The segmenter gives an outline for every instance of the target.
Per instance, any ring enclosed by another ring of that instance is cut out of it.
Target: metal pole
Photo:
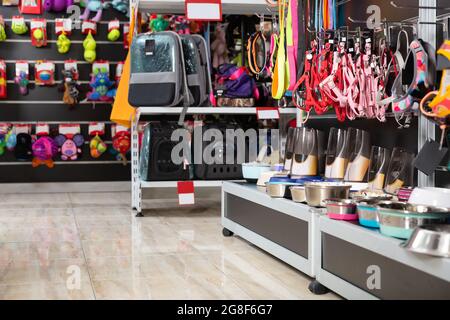
[[[422,24],[419,22],[436,22],[437,14],[436,9],[426,8],[428,9],[419,9],[418,37],[429,43],[434,47],[436,47],[436,24]],[[418,149],[419,152],[428,139],[435,139],[435,125],[424,116],[420,114],[418,121]],[[418,174],[418,187],[431,187],[435,185],[435,175],[433,174],[428,176],[419,171]],[[434,7],[437,5],[437,0],[419,0],[419,6]]]

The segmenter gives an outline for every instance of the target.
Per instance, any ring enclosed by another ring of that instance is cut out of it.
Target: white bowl
[[[450,208],[450,189],[442,188],[424,187],[426,188],[415,188],[412,192],[408,202],[414,204],[419,204],[431,206],[440,207]]]

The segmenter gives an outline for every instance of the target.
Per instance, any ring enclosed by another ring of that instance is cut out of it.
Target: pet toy
[[[64,78],[62,85],[60,89],[62,91],[64,91],[63,98],[63,102],[71,107],[75,106],[78,102],[79,92],[78,88],[78,84],[76,80],[77,78],[77,73],[75,69],[68,70],[64,69],[63,71],[62,69],[63,80]]]
[[[103,9],[108,7],[110,3],[103,3],[102,1],[98,0],[88,0],[85,9],[83,13],[80,17],[81,20],[89,20],[89,16],[91,12],[91,11],[96,12],[96,13],[95,17],[90,20],[97,22],[101,20],[102,14]]]
[[[4,21],[2,16],[0,16],[0,41],[5,41],[7,37],[6,38],[5,26]]]
[[[5,135],[1,134],[0,137],[0,156],[4,154],[5,153],[6,145],[6,139]]]
[[[95,52],[96,46],[96,42],[94,38],[93,37],[91,32],[90,31],[83,42],[83,46],[85,50],[84,53],[84,58],[87,62],[91,63],[95,61],[96,57],[96,50]]]
[[[165,18],[164,20],[164,16],[159,14],[160,15],[152,15],[150,16],[149,29],[152,32],[158,32],[167,30],[167,29],[169,26],[169,20],[168,22]]]
[[[90,143],[90,153],[93,158],[98,158],[107,150],[107,146],[103,141],[97,133],[91,140]]]
[[[216,68],[225,63],[228,63],[228,53],[226,39],[226,32],[225,34],[226,24],[217,24],[215,31],[215,38],[211,45],[211,49],[213,53],[213,67]]]
[[[68,52],[70,49],[71,43],[70,39],[66,36],[65,32],[63,32],[58,36],[57,40],[56,45],[57,43],[57,49],[60,54],[64,54]]]
[[[120,36],[120,24],[119,20],[116,19],[111,21],[108,24],[108,32],[107,36],[108,40],[113,42],[118,40]]]
[[[127,159],[126,155],[129,151],[131,146],[131,136],[129,132],[127,131],[122,131],[117,133],[116,134],[113,139],[113,147],[116,152],[117,152],[117,156],[116,156],[118,161],[122,161],[125,166],[127,163]]]
[[[24,133],[19,133],[16,138],[17,140],[14,150],[14,153],[17,160],[22,161],[27,161],[31,159],[32,155],[32,138],[30,134]]]
[[[77,160],[79,155],[82,152],[81,147],[84,143],[84,137],[80,134],[76,134],[70,137],[66,137],[65,135],[60,134],[54,139],[59,148],[58,151],[61,152],[61,160],[65,161],[72,160]]]
[[[7,78],[6,71],[6,64],[4,60],[0,60],[0,98],[6,98],[7,96],[7,81],[6,76]]]
[[[21,16],[15,16],[17,17],[13,17],[12,20],[11,28],[14,33],[18,35],[22,35],[26,33],[28,30],[28,28],[23,17]]]
[[[13,151],[17,143],[17,137],[15,133],[14,133],[12,129],[5,135],[6,147],[9,151]]]
[[[190,34],[190,30],[189,23],[185,18],[184,16],[177,16],[175,15],[170,18],[170,26],[171,30],[178,33],[179,34]]]
[[[100,71],[96,68],[89,84],[93,90],[87,93],[87,99],[91,101],[111,101],[114,99],[116,92],[115,86],[115,82],[110,80],[109,76],[106,72]]]
[[[124,14],[128,17],[129,17],[129,1],[125,0],[113,0],[111,3],[112,6],[115,10],[120,12]]]
[[[23,71],[21,71],[18,76],[15,77],[15,83],[19,85],[19,90],[22,95],[27,95],[28,93],[28,87],[29,81],[27,73]]]
[[[43,10],[49,12],[49,11],[58,12],[65,12],[67,8],[74,4],[74,0],[44,0],[43,5]]]
[[[47,136],[40,137],[33,143],[32,148],[33,157],[32,164],[33,167],[37,167],[40,165],[45,165],[49,168],[53,168],[54,166],[53,158],[55,157],[58,151],[58,146],[55,141],[51,138]]]

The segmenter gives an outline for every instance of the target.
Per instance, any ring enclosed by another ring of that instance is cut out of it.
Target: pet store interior
[[[90,300],[95,299],[169,299],[230,300],[269,299],[309,300],[374,299],[450,299],[450,131],[450,1],[444,0],[80,0],[0,0],[0,299]],[[72,271],[78,275],[72,286],[67,283]]]

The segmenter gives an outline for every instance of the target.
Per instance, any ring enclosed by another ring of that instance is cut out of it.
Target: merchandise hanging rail
[[[191,107],[187,109],[187,114],[245,114],[256,115],[258,108],[254,107]],[[137,109],[141,115],[164,114],[175,114],[179,115],[183,108],[181,107],[141,107]],[[280,108],[279,110],[280,114],[289,114],[296,115],[297,109],[295,108]]]
[[[277,14],[277,8],[270,7],[265,0],[222,0],[222,14],[229,14],[252,15],[256,13],[265,14]],[[166,13],[179,14],[185,12],[185,0],[139,0],[139,9],[142,11],[148,11],[154,13]]]

